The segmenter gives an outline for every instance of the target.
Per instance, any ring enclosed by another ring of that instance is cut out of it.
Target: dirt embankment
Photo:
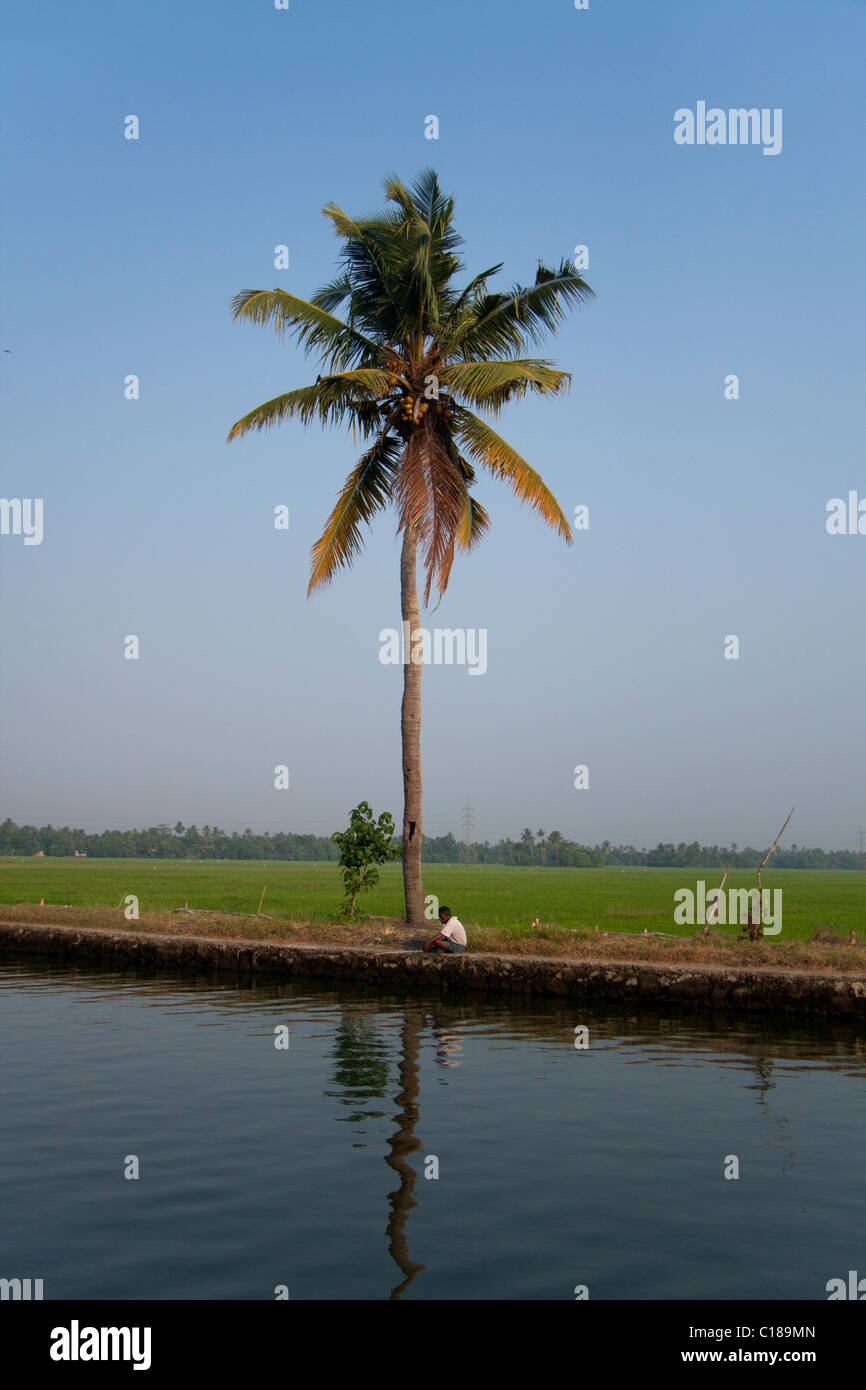
[[[661,936],[637,933],[580,932],[550,924],[511,929],[479,927],[466,923],[470,953],[500,953],[512,956],[532,955],[568,960],[595,959],[744,967],[751,969],[780,968],[866,974],[866,941],[852,943],[843,938],[806,941],[765,940],[753,943],[742,937]],[[433,922],[425,931],[407,927],[403,920],[372,916],[359,923],[317,923],[214,911],[141,913],[139,919],[127,920],[122,909],[0,903],[0,918],[7,922],[62,925],[110,931],[131,931],[188,936],[336,946],[384,946],[414,950],[438,929]]]
[[[738,964],[720,964],[709,960],[625,959],[608,955],[605,939],[598,937],[595,955],[510,954],[472,950],[461,956],[433,956],[417,950],[418,935],[402,929],[400,941],[374,942],[346,944],[346,927],[339,942],[268,939],[262,936],[218,934],[197,921],[195,931],[125,929],[15,920],[0,921],[0,954],[46,955],[67,960],[97,959],[116,965],[162,966],[187,971],[317,977],[430,989],[462,989],[596,999],[660,1001],[667,1006],[729,1008],[866,1019],[866,969],[794,968],[740,959]],[[381,926],[381,934],[397,932],[397,927]],[[635,946],[659,945],[636,938]]]

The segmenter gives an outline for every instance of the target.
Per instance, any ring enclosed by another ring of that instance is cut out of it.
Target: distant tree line
[[[108,830],[94,834],[67,827],[18,826],[9,818],[0,825],[0,855],[33,855],[41,852],[50,857],[72,856],[76,852],[95,858],[168,858],[297,861],[338,861],[340,850],[330,837],[282,832],[258,834],[249,829],[229,834],[220,828],[162,824],[144,830]],[[429,863],[478,863],[548,867],[635,866],[689,868],[756,868],[768,848],[704,846],[699,843],[659,844],[653,849],[609,845],[608,841],[591,846],[567,840],[559,831],[532,831],[526,828],[518,840],[506,838],[493,845],[488,842],[467,845],[452,834],[423,838],[423,859]],[[866,869],[866,855],[849,850],[827,851],[794,846],[775,850],[773,867],[796,869]]]
[[[204,859],[338,861],[340,848],[327,837],[296,833],[255,834],[249,827],[241,834],[206,825],[199,829],[195,826],[186,827],[179,821],[173,828],[166,824],[140,830],[108,830],[93,834],[67,827],[18,826],[8,818],[0,827],[0,854],[32,855],[41,851],[47,856],[70,856],[77,852],[96,858],[173,858]]]
[[[704,846],[699,843],[660,844],[649,850],[632,846],[611,846],[609,841],[591,846],[569,841],[559,832],[532,831],[526,827],[519,840],[503,839],[493,846],[489,843],[466,845],[451,834],[433,839],[424,838],[424,857],[430,862],[468,862],[559,867],[642,866],[646,867],[755,868],[761,863],[768,847]],[[838,868],[866,870],[866,854],[848,850],[809,849],[793,845],[788,849],[776,848],[772,865],[781,868],[823,869]]]

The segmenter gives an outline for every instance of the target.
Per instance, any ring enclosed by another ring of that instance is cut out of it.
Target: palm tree
[[[390,503],[395,509],[401,534],[401,611],[411,641],[420,621],[416,569],[419,552],[425,572],[424,605],[435,583],[440,597],[446,589],[456,549],[472,550],[489,527],[488,513],[471,494],[477,464],[505,483],[570,545],[570,524],[542,478],[475,410],[494,417],[508,402],[532,393],[548,397],[568,389],[571,377],[546,360],[520,354],[563,321],[567,310],[589,300],[593,292],[565,258],[555,270],[539,262],[534,283],[494,293],[487,284],[502,267],[495,264],[460,288],[453,282],[464,268],[456,250],[462,243],[453,225],[453,199],[442,194],[434,171],[427,170],[409,191],[396,176],[385,180],[386,209],[356,220],[331,203],[323,209],[342,242],[340,273],[308,301],[280,289],[241,291],[232,302],[233,317],[293,334],[306,353],[318,355],[321,371],[314,383],[266,401],[234,424],[229,440],[297,417],[302,423],[345,424],[368,445],[344,484],[321,538],[314,544],[308,594],[329,583],[339,569],[352,563],[363,546],[362,527]],[[421,655],[410,649],[405,661],[401,717],[404,809],[402,837],[406,915],[410,924],[424,923],[424,898],[421,873],[422,789],[420,747]]]
[[[535,856],[535,838],[530,828],[526,827],[522,832],[520,844],[526,857],[526,862],[533,863]]]

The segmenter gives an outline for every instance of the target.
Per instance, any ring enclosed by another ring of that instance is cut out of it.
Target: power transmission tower
[[[857,833],[857,851],[860,855],[866,853],[866,831],[860,829]]]
[[[465,863],[477,863],[477,855],[474,844],[475,826],[474,809],[468,801],[463,808],[461,826],[463,837],[462,858]]]

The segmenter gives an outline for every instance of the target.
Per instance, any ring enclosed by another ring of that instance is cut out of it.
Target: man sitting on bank
[[[439,920],[442,925],[439,933],[424,944],[423,951],[428,952],[434,952],[439,951],[458,954],[465,951],[467,943],[467,938],[465,930],[461,922],[453,915],[448,907],[444,906],[439,909]]]

